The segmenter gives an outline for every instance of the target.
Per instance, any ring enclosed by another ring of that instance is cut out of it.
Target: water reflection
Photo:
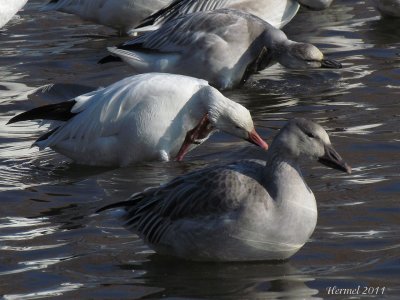
[[[36,299],[40,299],[44,298],[61,296],[68,292],[76,290],[82,287],[82,284],[76,283],[63,283],[58,286],[58,287],[44,291],[30,293],[24,294],[10,294],[4,295],[4,299],[7,300],[19,300]]]
[[[295,117],[313,118],[327,128],[335,146],[355,170],[350,177],[310,162],[305,162],[304,174],[317,199],[319,212],[318,225],[311,239],[287,264],[258,263],[250,264],[199,264],[175,260],[155,255],[139,237],[125,230],[113,215],[92,215],[102,205],[125,199],[133,193],[168,181],[177,175],[209,165],[245,158],[265,158],[265,153],[257,148],[222,134],[216,134],[201,147],[190,153],[183,163],[146,163],[119,169],[85,167],[74,164],[49,150],[39,152],[29,146],[42,131],[33,122],[14,126],[5,126],[9,118],[18,112],[42,105],[63,101],[116,81],[130,74],[131,68],[123,66],[97,66],[96,61],[106,54],[105,46],[118,44],[121,40],[111,35],[108,29],[88,24],[66,15],[40,13],[38,9],[43,1],[30,0],[21,15],[21,19],[0,32],[0,195],[2,202],[0,220],[0,279],[0,293],[6,299],[76,298],[81,299],[157,299],[162,297],[172,299],[307,299],[312,298],[341,299],[326,293],[328,285],[353,288],[359,284],[373,286],[386,286],[389,292],[381,297],[396,300],[399,294],[400,267],[398,261],[400,230],[398,196],[400,192],[400,116],[399,99],[400,63],[399,20],[381,18],[370,1],[335,0],[332,8],[318,13],[302,10],[285,29],[290,38],[315,43],[330,58],[340,60],[345,67],[340,70],[321,70],[291,71],[275,66],[256,75],[241,90],[227,91],[226,95],[249,108],[262,136],[269,141],[286,120]],[[93,31],[101,34],[94,38],[89,36]]]
[[[152,298],[171,297],[178,297],[189,298],[195,294],[197,299],[207,299],[211,298],[222,299],[228,299],[232,297],[240,299],[322,299],[317,296],[318,290],[308,287],[309,282],[315,281],[312,277],[300,274],[290,263],[220,263],[195,263],[176,260],[159,256],[152,256],[148,262],[135,264],[121,265],[120,269],[129,269],[135,272],[142,270],[144,274],[139,277],[143,284],[163,289],[151,295]]]

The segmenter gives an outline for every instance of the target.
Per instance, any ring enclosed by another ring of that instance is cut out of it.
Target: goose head
[[[208,117],[211,124],[215,129],[219,130],[250,142],[264,149],[268,149],[268,145],[259,135],[256,131],[254,125],[250,112],[243,106],[221,95],[223,97],[218,97],[218,101],[212,101],[209,106],[208,113]]]
[[[194,128],[187,132],[186,136],[182,145],[176,156],[176,160],[180,161],[188,151],[192,148],[193,144],[200,144],[206,140],[215,130],[219,130],[245,140],[266,150],[268,149],[268,145],[259,135],[255,129],[253,121],[249,111],[243,106],[223,96],[219,91],[212,87],[208,86],[203,88],[199,92],[203,103],[202,107],[206,106],[206,110],[202,117]]]
[[[333,1],[334,0],[298,0],[299,4],[300,4],[305,7],[312,10],[323,10],[329,7]]]
[[[301,118],[297,118],[290,121],[281,131],[274,142],[272,147],[284,155],[291,157],[293,159],[297,160],[303,157],[307,157],[315,160],[327,166],[351,174],[351,167],[347,164],[333,147],[326,131],[319,125],[309,120]]]
[[[284,43],[283,43],[278,52],[278,59],[279,63],[288,68],[295,69],[322,68],[333,68],[337,69],[343,67],[338,61],[324,59],[323,53],[315,46],[311,44],[307,43],[300,43],[288,40]]]

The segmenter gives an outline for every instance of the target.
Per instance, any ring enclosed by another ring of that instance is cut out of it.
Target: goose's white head
[[[351,168],[341,157],[332,146],[327,132],[319,125],[309,120],[301,118],[297,118],[288,122],[282,129],[274,141],[272,147],[283,154],[297,160],[304,156],[312,159],[316,159],[321,163],[332,168],[351,173]]]
[[[298,0],[299,3],[303,6],[309,9],[314,10],[321,10],[325,9],[329,7],[333,1],[334,0]]]
[[[176,157],[178,161],[182,160],[184,156],[189,150],[193,144],[200,144],[206,140],[214,130],[220,130],[242,139],[246,140],[264,149],[268,149],[268,145],[259,135],[255,130],[253,121],[249,111],[241,105],[225,97],[217,90],[210,86],[205,86],[200,89],[197,95],[201,103],[202,111],[205,110],[204,116],[200,119],[195,127],[187,133],[186,137]]]
[[[210,103],[208,109],[208,117],[210,122],[214,128],[230,134],[237,137],[248,141],[264,149],[268,149],[268,145],[259,135],[256,131],[254,125],[250,112],[243,106],[221,95],[215,98]]]
[[[307,43],[300,43],[288,40],[280,46],[278,52],[278,59],[279,63],[288,68],[295,69],[322,68],[340,68],[343,66],[338,62],[333,60],[329,60],[325,59],[323,53],[315,46],[311,44]]]

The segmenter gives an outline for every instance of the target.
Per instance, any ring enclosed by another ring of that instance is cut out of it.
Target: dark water
[[[235,263],[211,264],[183,262],[154,255],[137,237],[121,228],[118,221],[108,214],[92,216],[95,209],[105,204],[124,199],[134,192],[165,182],[177,175],[212,163],[246,157],[261,157],[259,151],[233,138],[219,134],[190,154],[184,163],[148,163],[121,169],[88,168],[71,164],[64,158],[49,151],[39,152],[29,146],[45,129],[28,122],[6,127],[5,122],[16,113],[41,105],[58,102],[98,87],[112,83],[130,74],[130,69],[122,65],[97,66],[96,61],[106,53],[105,47],[122,41],[110,29],[90,24],[85,24],[73,17],[55,13],[43,13],[38,11],[42,1],[31,0],[22,13],[0,32],[0,292],[7,299],[77,298],[82,299],[310,299],[344,299],[344,295],[328,295],[329,287],[360,289],[352,298],[400,299],[400,29],[400,20],[382,20],[369,1],[337,0],[329,10],[317,13],[304,10],[284,29],[293,40],[313,42],[332,58],[342,61],[344,69],[336,71],[289,71],[274,67],[254,77],[244,89],[226,94],[250,109],[263,136],[270,139],[288,118],[299,117],[314,118],[330,131],[332,143],[354,169],[353,175],[345,175],[311,162],[304,165],[306,179],[316,196],[319,209],[318,225],[310,241],[288,262],[280,264],[258,263]],[[365,287],[380,295],[361,295]]]

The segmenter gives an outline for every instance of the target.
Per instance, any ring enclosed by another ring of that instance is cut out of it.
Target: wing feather
[[[150,49],[153,51],[158,50],[159,52],[180,53],[190,45],[195,44],[196,41],[207,35],[213,35],[222,36],[227,30],[228,26],[234,26],[243,21],[241,12],[229,9],[221,9],[214,11],[210,11],[207,13],[195,13],[178,18],[166,23],[156,31],[152,32],[148,32],[134,39],[121,44],[116,48],[127,50],[144,51]]]
[[[143,20],[143,22],[135,28],[141,28],[146,26],[155,25],[160,25],[184,15],[191,13],[202,11],[213,10],[226,7],[231,0],[207,0],[203,1],[193,0],[174,0],[171,4],[164,8],[156,12]]]
[[[121,202],[121,206],[125,207],[126,212],[124,225],[130,230],[138,233],[151,243],[157,243],[168,230],[174,221],[185,219],[193,219],[233,212],[239,209],[248,200],[249,190],[262,188],[258,181],[262,176],[262,171],[264,167],[264,162],[252,160],[238,162],[228,165],[216,167],[211,167],[181,176],[160,187],[147,190],[142,193],[136,194],[127,201]],[[110,208],[118,207],[118,204],[112,204]]]
[[[61,141],[73,139],[77,147],[84,148],[100,137],[106,137],[118,134],[126,119],[131,117],[131,112],[136,105],[142,100],[141,94],[148,90],[147,84],[151,84],[151,78],[157,79],[154,75],[148,74],[143,75],[128,77],[110,86],[75,98],[76,103],[72,108],[71,112],[76,114],[75,116],[62,125],[50,135],[47,139],[38,141],[36,144],[41,149],[54,146]],[[157,82],[158,85],[162,84]]]

